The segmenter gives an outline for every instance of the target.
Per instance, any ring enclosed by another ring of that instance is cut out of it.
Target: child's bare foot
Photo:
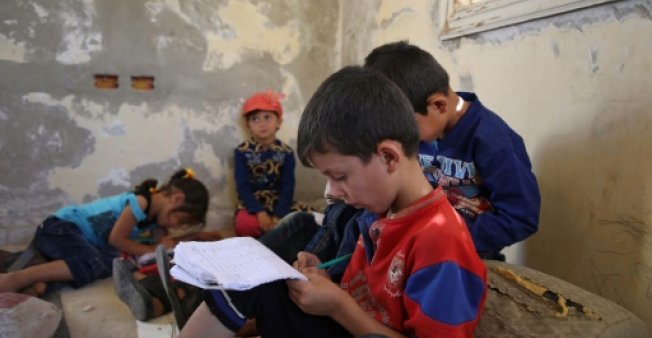
[[[18,292],[25,294],[36,297],[40,297],[44,295],[47,289],[47,283],[42,282],[38,282],[28,287],[22,289]]]

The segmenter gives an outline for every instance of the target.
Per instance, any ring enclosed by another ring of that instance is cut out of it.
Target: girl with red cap
[[[251,137],[235,149],[235,176],[238,199],[238,205],[235,220],[235,231],[238,236],[249,236],[257,238],[275,226],[279,219],[291,211],[308,210],[309,208],[293,201],[295,182],[294,172],[296,164],[292,148],[277,138],[276,134],[282,124],[283,110],[280,100],[285,96],[269,91],[257,93],[248,98],[243,105],[242,113]]]

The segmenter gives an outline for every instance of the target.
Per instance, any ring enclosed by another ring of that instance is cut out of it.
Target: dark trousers
[[[46,219],[42,224],[37,227],[34,239],[35,248],[48,260],[62,260],[66,263],[72,274],[74,279],[71,284],[75,287],[81,287],[99,279],[111,276],[112,270],[112,260],[120,254],[113,248],[108,246],[101,248],[96,247],[87,240],[76,225],[70,222],[64,221],[56,217],[52,216]]]
[[[314,215],[310,212],[295,212],[284,216],[276,227],[262,236],[258,238],[260,242],[269,248],[284,260],[290,264],[296,260],[297,253],[303,250],[320,228],[314,219]]]
[[[217,317],[219,321],[232,331],[237,332],[244,324],[246,318],[255,318],[258,332],[264,338],[270,337],[289,338],[295,337],[328,338],[352,337],[345,329],[329,317],[309,315],[301,311],[289,298],[287,285],[285,281],[267,283],[246,291],[233,291],[211,290],[205,291],[205,301],[212,313]]]
[[[246,291],[233,291],[207,290],[204,296],[206,303],[211,311],[226,327],[235,332],[239,330],[248,318],[256,318],[258,333],[265,337],[350,337],[351,335],[338,324],[328,317],[308,315],[300,310],[289,298],[287,284],[283,281],[267,283]],[[295,260],[298,252],[304,249],[321,227],[316,223],[313,214],[308,212],[295,212],[284,217],[276,228],[260,237],[259,241],[265,245],[290,264]]]

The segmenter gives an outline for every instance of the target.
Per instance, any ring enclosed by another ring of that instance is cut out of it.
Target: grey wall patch
[[[0,186],[7,188],[27,188],[37,180],[42,179],[42,173],[59,166],[65,166],[74,167],[79,165],[84,157],[94,151],[95,136],[89,131],[77,125],[75,121],[69,118],[67,113],[63,107],[47,106],[7,99],[0,99],[0,110],[8,112],[9,119],[0,124],[0,134],[5,144],[12,146],[0,148],[0,173]]]
[[[460,76],[460,89],[464,91],[466,91],[473,92],[474,90],[473,77],[469,74],[465,75]]]
[[[559,43],[555,41],[551,44],[551,48],[555,57],[558,58],[560,54]]]
[[[591,71],[594,75],[599,69],[598,60],[598,50],[595,48],[591,48],[589,52],[590,56],[590,63]]]

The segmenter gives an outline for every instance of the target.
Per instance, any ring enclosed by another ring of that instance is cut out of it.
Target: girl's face
[[[186,196],[180,191],[174,191],[165,198],[163,207],[162,207],[157,216],[157,224],[166,228],[176,228],[188,224],[192,221],[192,216],[188,212],[177,210],[175,210],[183,204]]]
[[[157,220],[157,224],[163,227],[168,228],[178,228],[187,225],[191,225],[192,218],[190,214],[186,212],[182,211],[169,210],[169,211],[159,213]]]
[[[275,139],[277,130],[279,129],[281,122],[276,113],[268,111],[257,111],[246,116],[246,120],[247,126],[251,132],[252,135],[256,141],[261,142],[269,141]]]

